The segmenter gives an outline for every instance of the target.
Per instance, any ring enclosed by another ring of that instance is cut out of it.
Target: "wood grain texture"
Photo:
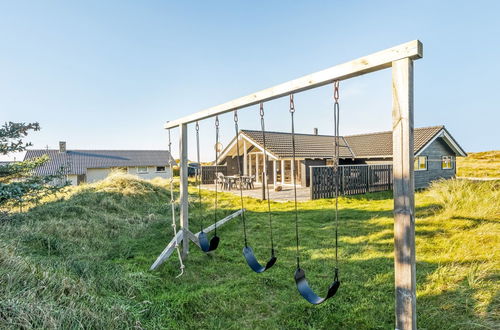
[[[413,61],[409,58],[404,58],[393,63],[392,76],[393,103],[392,107],[393,129],[393,182],[394,204],[394,238],[395,260],[395,279],[396,329],[416,329],[416,278],[415,255],[415,221],[413,156],[414,144],[413,83]]]
[[[331,83],[336,80],[343,80],[383,69],[390,68],[393,62],[403,58],[416,59],[422,57],[423,48],[421,42],[417,40],[414,40],[395,47],[391,48],[351,61],[314,73],[275,86],[207,109],[187,116],[179,119],[168,122],[163,126],[167,129],[178,126],[181,124],[190,123],[239,109],[275,99],[291,94],[323,86]]]
[[[175,249],[176,247],[176,241],[179,245],[183,240],[183,231],[178,231],[176,236],[172,239],[162,252],[157,258],[156,260],[150,268],[150,270],[154,270],[160,266],[164,261],[168,259]]]
[[[217,224],[213,224],[203,230],[206,234],[207,233],[215,229],[215,227],[219,227],[223,225],[225,223],[238,216],[243,212],[245,211],[245,209],[241,209],[220,220],[215,223]],[[194,235],[197,237],[199,236],[200,232],[199,232]]]

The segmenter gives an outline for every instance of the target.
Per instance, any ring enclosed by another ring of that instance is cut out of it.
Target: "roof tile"
[[[24,159],[27,160],[37,158],[47,154],[51,160],[34,170],[40,175],[46,175],[53,174],[62,168],[64,168],[66,174],[85,174],[88,168],[104,168],[134,166],[163,166],[168,165],[169,161],[174,161],[168,151],[164,150],[69,150],[63,154],[59,150],[43,149],[33,149],[27,151]]]
[[[362,158],[387,156],[392,157],[392,131],[353,135],[342,137],[340,155],[343,158]],[[296,158],[331,158],[333,153],[333,136],[328,135],[296,134],[295,145],[296,143]],[[266,144],[269,152],[280,158],[287,158],[292,157],[292,142],[290,133],[280,132],[266,132]],[[416,153],[423,147],[437,134],[445,127],[443,126],[434,126],[432,127],[416,128],[414,131],[414,152]],[[255,130],[242,130],[242,133],[255,142],[262,146],[262,132]]]

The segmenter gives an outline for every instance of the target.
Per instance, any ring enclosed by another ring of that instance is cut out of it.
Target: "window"
[[[165,166],[157,166],[156,168],[156,172],[165,172],[166,169]]]
[[[453,169],[453,156],[442,156],[442,160],[441,165],[442,169]]]
[[[145,166],[140,166],[138,167],[137,168],[137,172],[140,173],[148,173],[148,168]]]
[[[422,171],[427,170],[427,156],[416,156],[414,162],[414,170],[417,171]]]

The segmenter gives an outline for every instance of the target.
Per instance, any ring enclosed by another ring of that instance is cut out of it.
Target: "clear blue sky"
[[[500,1],[162,1],[1,1],[0,5],[0,121],[39,121],[43,130],[28,137],[37,148],[56,147],[59,140],[67,141],[69,149],[165,149],[167,133],[161,128],[165,122],[267,87],[414,39],[424,42],[424,59],[415,62],[415,127],[444,124],[467,151],[500,149],[500,114],[499,110],[500,66]],[[390,71],[386,70],[341,83],[341,134],[352,134],[391,129]],[[332,107],[330,86],[297,95],[297,131],[310,133],[316,126],[322,134],[332,133],[331,115]],[[266,103],[268,130],[289,130],[289,124],[286,99]],[[201,124],[204,161],[210,159],[213,152],[214,129],[211,120]],[[259,122],[256,108],[240,110],[241,128],[258,128]],[[222,140],[225,145],[235,132],[231,115],[221,117]],[[194,158],[194,135],[191,134],[190,159]]]

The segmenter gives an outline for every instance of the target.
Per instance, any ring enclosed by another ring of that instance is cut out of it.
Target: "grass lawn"
[[[219,229],[220,247],[213,255],[205,255],[192,244],[185,275],[176,279],[179,269],[175,254],[157,271],[148,271],[149,267],[171,238],[168,198],[165,181],[146,182],[124,176],[117,176],[100,183],[72,188],[58,199],[49,200],[25,213],[17,213],[0,223],[0,327],[21,328],[166,328],[189,329],[195,328],[330,329],[394,329],[393,233],[392,197],[390,192],[340,198],[340,275],[342,283],[336,296],[321,306],[311,306],[300,297],[294,285],[295,251],[293,203],[272,203],[278,263],[264,274],[255,274],[247,266],[241,254],[243,243],[241,222],[236,218]],[[476,182],[449,180],[417,194],[417,325],[423,329],[497,329],[500,321],[500,181]],[[299,203],[302,264],[312,288],[324,293],[331,281],[334,252],[333,244],[332,199]],[[270,257],[266,211],[267,203],[245,198],[248,211],[249,241],[261,262]],[[212,192],[204,192],[205,209],[199,214],[194,208],[190,226],[199,228],[201,214],[206,225],[213,221]],[[238,209],[238,196],[223,194],[218,219]]]
[[[488,151],[486,152],[469,153],[467,157],[457,157],[457,176],[462,177],[489,178],[500,178],[500,151]]]

